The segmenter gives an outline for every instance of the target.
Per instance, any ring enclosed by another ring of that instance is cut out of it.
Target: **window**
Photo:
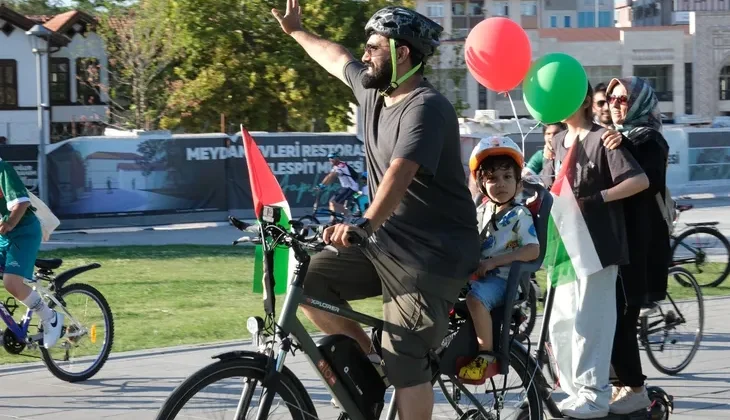
[[[634,75],[644,79],[653,87],[659,101],[673,101],[672,82],[672,65],[657,65],[655,66],[634,66]]]
[[[468,14],[471,16],[482,16],[483,14],[483,2],[480,2],[470,1],[469,4]]]
[[[438,17],[443,17],[444,15],[444,7],[443,3],[427,3],[426,10],[426,14],[429,18]]]
[[[591,11],[584,11],[582,12],[578,12],[578,28],[587,28],[595,26],[595,13]]]
[[[76,63],[77,93],[77,102],[84,105],[100,104],[99,92],[101,88],[100,81],[100,67],[97,58],[77,58]]]
[[[685,114],[691,115],[693,110],[693,88],[692,90],[693,68],[691,61],[690,63],[685,63]]]
[[[524,16],[536,16],[537,14],[537,1],[535,0],[531,0],[525,1],[523,0],[520,5],[521,9],[521,15]]]
[[[612,78],[621,78],[621,66],[584,66],[589,82],[594,86],[600,83],[608,84]]]
[[[0,108],[17,108],[18,104],[18,97],[17,68],[17,64],[16,60],[0,60]]]
[[[550,27],[553,28],[557,28],[557,16],[550,16]]]
[[[478,84],[478,109],[488,109],[488,95],[487,90],[485,87],[480,84]]]
[[[66,104],[70,103],[69,66],[69,58],[51,58],[49,63],[50,67],[49,73],[50,95],[50,100],[52,104]]]
[[[494,16],[508,16],[509,14],[509,2],[507,1],[494,1],[493,4],[492,12]]]
[[[571,26],[571,17],[569,16],[564,16],[564,27],[566,28],[570,28]]]
[[[719,82],[719,100],[730,100],[730,64],[722,68],[720,73]]]
[[[453,1],[452,4],[452,15],[455,16],[465,16],[466,14],[466,3],[462,1],[462,2]]]
[[[599,14],[599,27],[613,27],[614,23],[612,17],[612,12],[608,11],[600,11]]]

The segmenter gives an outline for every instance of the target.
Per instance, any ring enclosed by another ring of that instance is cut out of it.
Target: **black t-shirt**
[[[476,210],[468,190],[460,153],[460,136],[457,115],[451,103],[425,80],[403,100],[386,108],[384,99],[376,89],[365,89],[361,82],[367,68],[360,61],[350,61],[343,70],[345,77],[362,109],[368,178],[371,197],[376,197],[378,188],[393,159],[402,158],[418,163],[420,168],[400,204],[376,234],[378,246],[399,261],[418,270],[454,277],[467,276],[477,268],[480,247],[476,222]]]
[[[572,187],[574,195],[582,205],[582,213],[600,260],[603,266],[627,264],[629,259],[623,204],[623,199],[605,203],[585,200],[626,180],[643,173],[642,168],[626,148],[622,146],[614,150],[606,149],[601,140],[601,136],[607,129],[594,124],[590,131],[582,141],[576,140],[570,148],[577,147],[576,174],[575,181]],[[554,165],[554,173],[559,173],[561,164],[565,159],[570,149],[563,145],[568,131],[563,131],[555,136],[551,142],[556,155]]]

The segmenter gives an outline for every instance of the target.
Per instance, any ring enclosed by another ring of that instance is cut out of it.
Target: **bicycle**
[[[679,373],[687,367],[698,351],[702,339],[704,320],[704,308],[702,291],[694,277],[690,272],[683,268],[674,266],[670,268],[668,275],[679,283],[693,289],[695,299],[676,301],[667,290],[666,300],[658,303],[648,311],[637,321],[637,338],[653,366],[662,373],[673,376]],[[677,345],[681,338],[687,337],[689,333],[679,334],[677,339],[669,336],[685,325],[689,326],[694,331],[693,336],[689,341],[691,345],[686,356],[676,365],[666,365],[660,361],[660,356],[675,346],[682,348],[682,344]],[[698,319],[696,325],[692,325],[690,320],[680,308],[684,303],[698,308]],[[536,307],[539,294],[539,287],[534,279],[530,280],[534,282],[533,287],[529,294],[527,306],[531,308]],[[534,323],[534,317],[530,323],[523,322],[523,336],[531,334]]]
[[[280,208],[265,207],[256,238],[245,236],[233,243],[245,242],[262,243],[265,257],[277,246],[285,246],[293,250],[297,261],[294,277],[290,283],[278,321],[274,321],[275,299],[273,293],[275,282],[271,270],[264,277],[266,319],[251,317],[246,324],[253,337],[252,343],[259,351],[236,351],[214,356],[217,361],[193,374],[175,389],[160,409],[157,420],[175,419],[182,409],[206,408],[223,397],[204,398],[199,404],[190,403],[191,398],[209,386],[231,395],[229,387],[216,382],[234,377],[245,377],[231,385],[243,383],[241,393],[235,392],[235,418],[243,418],[249,411],[257,383],[264,383],[264,388],[259,395],[258,419],[266,418],[272,408],[277,409],[282,405],[271,406],[276,392],[294,419],[317,418],[316,409],[301,382],[284,364],[288,353],[300,350],[315,368],[316,372],[343,411],[339,419],[368,420],[379,418],[384,407],[385,383],[357,343],[343,335],[325,336],[317,346],[296,316],[296,309],[303,304],[351,319],[374,328],[373,335],[378,336],[384,325],[384,321],[349,309],[304,296],[303,283],[310,259],[309,252],[338,252],[335,248],[302,236],[299,228],[289,232],[275,224],[280,219]],[[465,411],[456,411],[461,418],[476,418],[477,413],[485,419],[492,418],[453,373],[444,374],[440,369],[446,363],[439,357],[450,347],[448,334],[441,349],[431,351],[430,358],[434,384],[438,382],[445,390],[444,375],[459,391],[459,397],[463,396],[479,407]],[[517,357],[509,358],[509,348],[498,357],[503,361],[502,375],[512,366],[526,378],[527,369]],[[542,411],[535,388],[528,390],[530,419],[539,419]],[[250,230],[250,226],[238,220],[232,220],[232,224],[242,230]],[[391,404],[387,412],[387,418],[393,420],[396,414],[395,405]],[[459,403],[447,394],[447,399],[457,408]],[[451,328],[459,330],[462,323],[454,323]],[[272,259],[266,259],[265,264],[272,264]],[[273,348],[278,340],[278,352]],[[507,330],[502,337],[510,337]],[[505,308],[513,306],[507,302]],[[368,246],[360,242],[358,246]]]
[[[351,199],[346,202],[346,206],[350,212],[350,216],[346,217],[343,213],[335,212],[329,209],[319,208],[321,196],[323,190],[318,187],[314,189],[314,201],[311,214],[300,217],[297,221],[305,227],[309,225],[321,225],[320,221],[318,217],[327,217],[330,224],[330,219],[334,219],[334,223],[343,223],[350,218],[360,217],[366,209],[368,204],[362,197],[366,197],[360,192],[356,192]]]
[[[700,283],[700,287],[715,287],[723,283],[730,273],[730,241],[717,229],[718,221],[685,223],[688,228],[677,235],[673,233],[670,237],[672,241],[672,266],[681,266],[689,270],[693,268],[697,271],[695,275],[707,274],[708,280]],[[716,247],[708,242],[714,238],[718,240],[725,250],[721,257],[719,253],[713,255],[706,251]],[[693,209],[693,205],[676,205],[677,212],[673,223],[676,228],[681,213]],[[725,266],[718,271],[719,275],[714,275],[708,271],[715,265],[721,265]],[[701,237],[692,241],[687,240],[691,235],[710,235],[707,240],[703,241]],[[682,283],[685,287],[690,285]]]
[[[5,350],[10,354],[19,355],[27,348],[40,350],[42,360],[50,372],[59,379],[68,382],[84,381],[94,376],[105,364],[111,351],[114,337],[114,323],[111,310],[105,298],[96,288],[84,283],[67,284],[69,280],[84,272],[102,267],[98,262],[70,269],[55,276],[53,271],[59,268],[64,262],[60,259],[38,259],[34,262],[37,269],[33,281],[26,281],[27,284],[37,290],[42,297],[48,301],[50,307],[60,311],[65,315],[64,327],[58,344],[49,349],[43,348],[43,335],[41,325],[37,334],[29,334],[33,312],[28,308],[19,324],[12,318],[19,305],[13,297],[9,297],[4,303],[0,301],[0,316],[7,326],[0,339]],[[81,323],[81,316],[86,314],[90,302],[83,303],[78,309],[70,309],[69,303],[76,294],[88,298],[100,308],[102,325],[89,321]],[[92,345],[100,341],[101,348],[89,366],[77,372],[68,371],[57,362],[69,362],[71,368],[76,368],[75,364],[87,361],[89,351],[80,347],[86,343],[85,337]],[[75,350],[79,350],[78,360],[71,353]],[[43,286],[43,282],[48,282],[48,287]],[[61,350],[60,355],[56,354],[56,350]]]

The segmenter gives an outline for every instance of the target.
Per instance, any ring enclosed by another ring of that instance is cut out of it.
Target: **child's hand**
[[[488,272],[493,270],[497,267],[494,264],[493,259],[484,259],[486,260],[481,260],[478,268],[476,272],[476,275],[481,278],[485,276]]]

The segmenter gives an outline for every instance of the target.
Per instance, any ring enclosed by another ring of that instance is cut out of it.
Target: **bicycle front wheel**
[[[59,379],[69,382],[77,382],[86,380],[94,376],[103,366],[107,360],[111,351],[114,337],[114,323],[111,310],[104,296],[95,288],[86,284],[76,283],[59,289],[55,295],[63,307],[58,309],[53,301],[49,305],[60,313],[64,314],[64,333],[60,340],[50,350],[40,346],[42,358],[50,372]]]
[[[198,371],[177,387],[164,403],[156,419],[161,420],[184,419],[255,419],[264,389],[261,385],[266,373],[266,359],[235,358],[220,360]],[[302,420],[318,419],[315,407],[302,384],[288,368],[284,367],[277,388],[277,392],[271,405],[268,418]]]
[[[714,228],[705,226],[698,226],[685,231],[675,239],[671,249],[673,264],[689,271],[695,278],[701,287],[715,287],[721,284],[730,273],[730,243],[724,235]],[[688,287],[689,283],[682,283],[682,279],[678,279],[683,286]]]
[[[702,292],[694,277],[691,273],[681,267],[672,267],[668,274],[680,283],[689,285],[691,292],[691,297],[674,299],[668,292],[665,301],[659,302],[654,310],[639,320],[640,324],[639,335],[642,344],[652,365],[661,372],[668,375],[676,375],[686,368],[697,353],[702,339],[704,319],[704,309]]]

